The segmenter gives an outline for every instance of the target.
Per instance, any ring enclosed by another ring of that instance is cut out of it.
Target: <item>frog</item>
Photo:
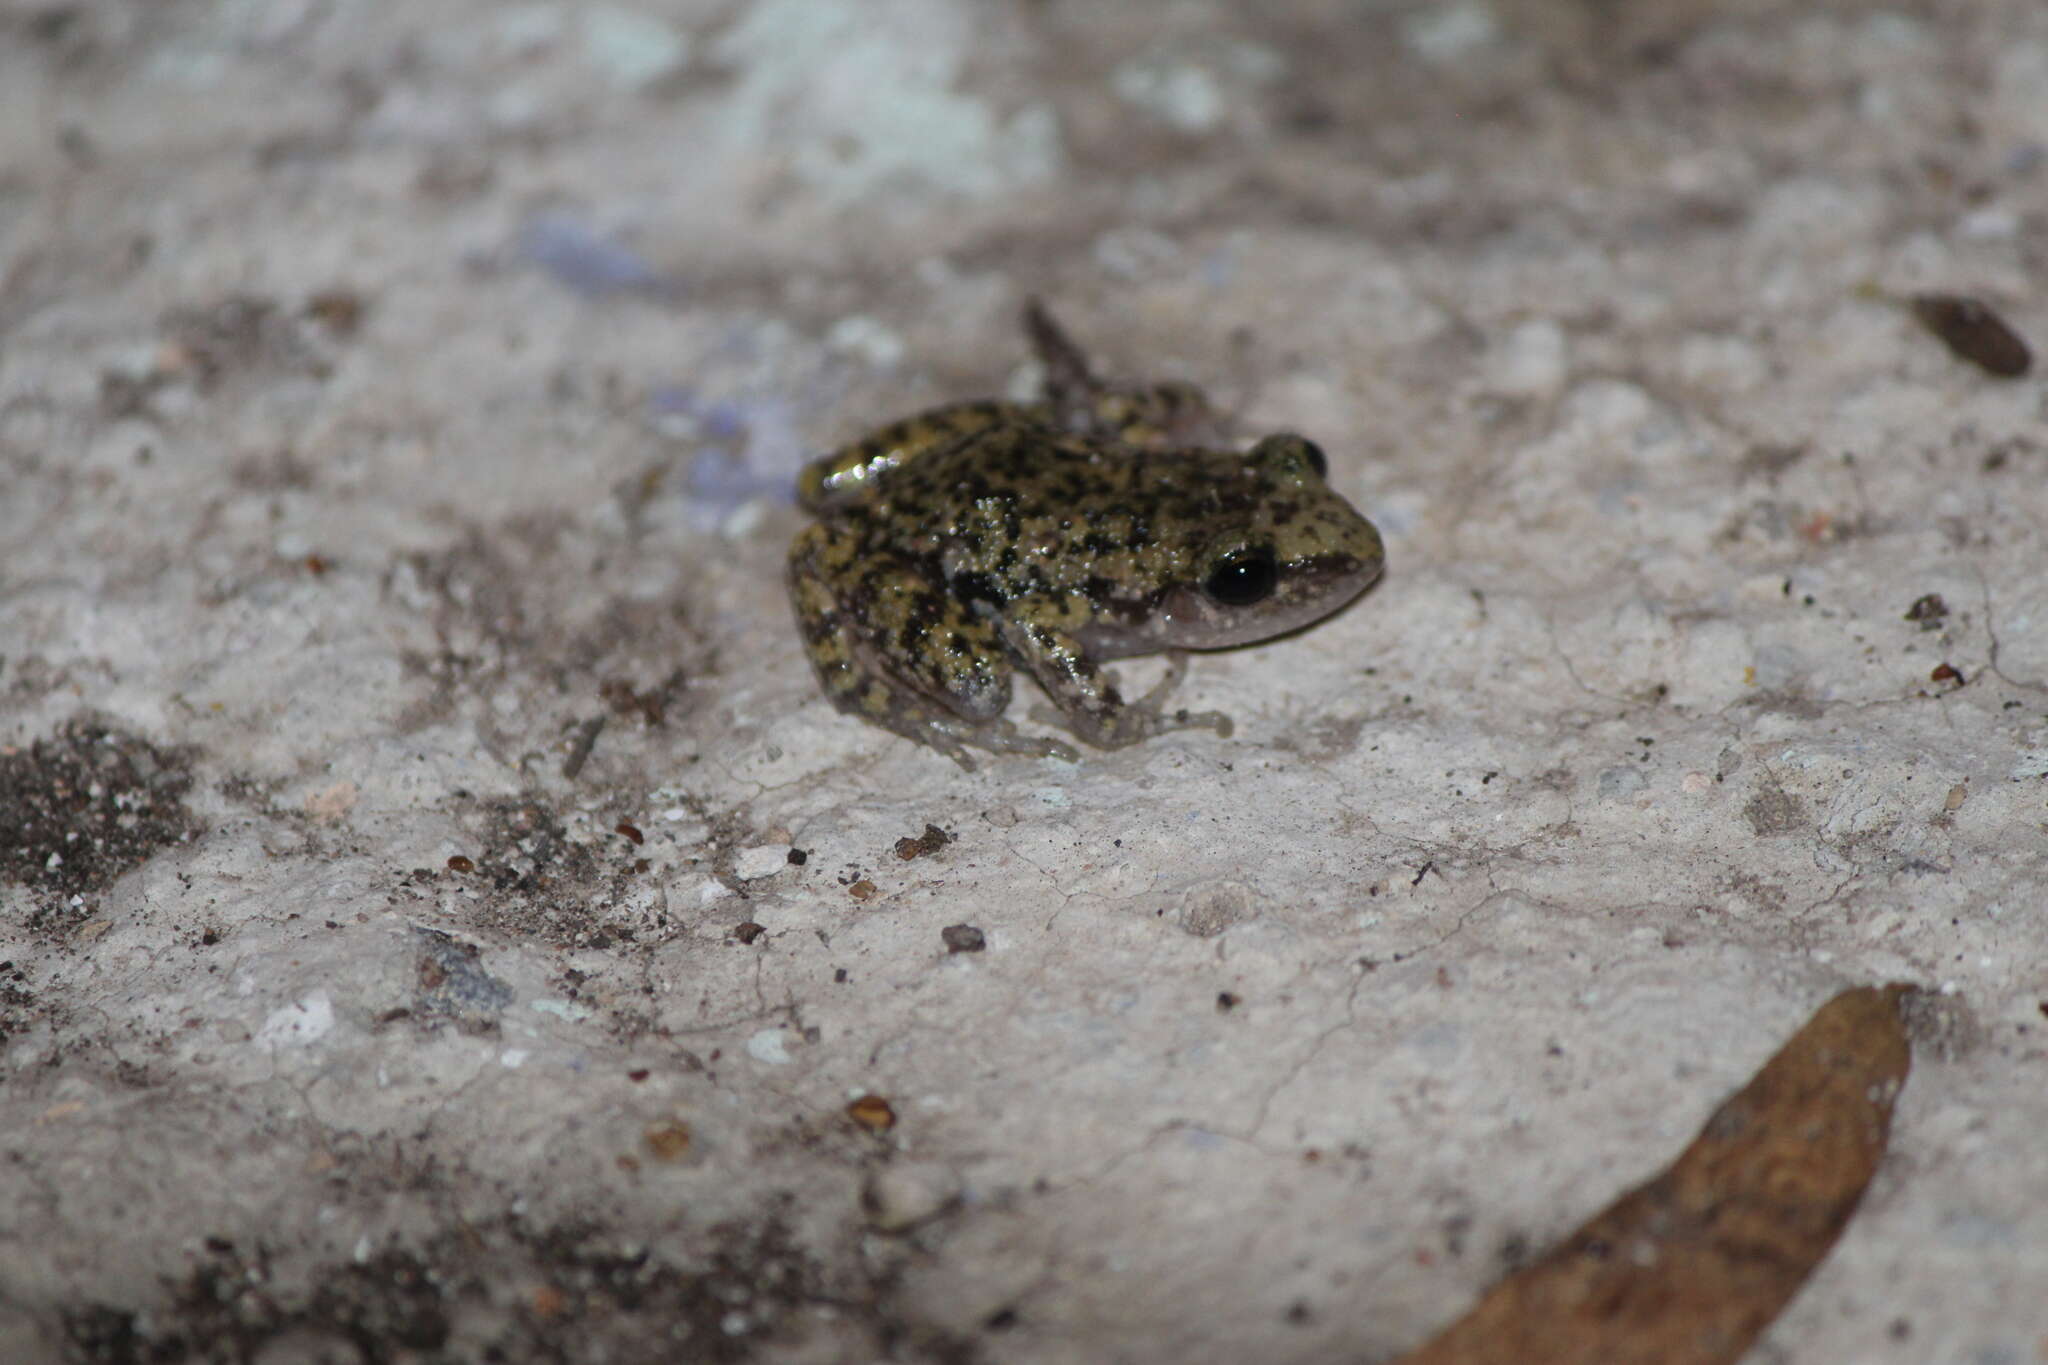
[[[1329,486],[1329,459],[1318,444],[1295,432],[1271,433],[1238,450],[1232,423],[1193,385],[1177,381],[1116,385],[1102,380],[1066,331],[1035,298],[1024,305],[1023,327],[1045,375],[1036,401],[977,400],[943,405],[891,423],[804,466],[797,479],[797,503],[815,518],[796,535],[787,557],[787,586],[803,645],[826,696],[837,709],[940,752],[971,773],[970,750],[1077,761],[1080,752],[1062,738],[1024,733],[1006,718],[1017,671],[1034,680],[1052,705],[1031,714],[1097,749],[1116,750],[1169,731],[1202,728],[1228,739],[1235,727],[1227,714],[1167,707],[1186,670],[1188,651],[1236,647],[1297,631],[1343,608],[1380,578],[1386,555],[1378,528]],[[1125,697],[1109,661],[1163,653],[1165,674],[1141,696]]]

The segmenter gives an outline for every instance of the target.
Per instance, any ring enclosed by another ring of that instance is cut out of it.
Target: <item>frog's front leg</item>
[[[1224,712],[1166,711],[1163,703],[1185,674],[1186,655],[1172,651],[1166,675],[1143,696],[1131,702],[1123,698],[1112,676],[1089,659],[1072,635],[1050,628],[1004,619],[1001,632],[1012,653],[1022,659],[1058,710],[1057,718],[1034,715],[1034,719],[1056,719],[1084,741],[1104,749],[1121,748],[1165,731],[1204,727],[1228,738],[1234,725]]]
[[[1060,741],[1021,735],[1002,715],[1011,697],[1011,669],[994,628],[902,560],[867,551],[855,533],[825,521],[806,528],[791,545],[787,582],[805,646],[828,699],[840,710],[941,751],[969,772],[975,768],[965,748],[1075,759],[1075,750]]]

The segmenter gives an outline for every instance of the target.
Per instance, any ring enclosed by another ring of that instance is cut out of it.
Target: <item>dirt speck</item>
[[[951,836],[933,824],[928,823],[921,835],[900,838],[893,847],[897,858],[906,861],[935,854],[944,848],[951,840]]]
[[[1905,613],[1903,619],[1918,624],[1923,631],[1939,630],[1942,623],[1949,614],[1949,609],[1940,593],[1927,593],[1914,600]]]
[[[942,941],[950,954],[983,952],[986,947],[986,936],[980,928],[965,924],[955,924],[941,929]]]
[[[1987,373],[2000,378],[2024,377],[2032,365],[2030,348],[1998,313],[1980,299],[1966,295],[1922,294],[1911,299],[1912,313],[1925,329],[1941,340],[1955,357],[1970,362]]]

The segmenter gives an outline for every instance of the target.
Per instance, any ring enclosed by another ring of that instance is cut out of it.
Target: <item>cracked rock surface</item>
[[[215,5],[117,0],[0,11],[0,1208],[0,1356],[11,1362],[200,1359],[1375,1360],[1409,1347],[1672,1152],[1814,1006],[1843,986],[1908,979],[1931,991],[1887,1160],[1841,1244],[1752,1358],[2008,1364],[2039,1357],[2048,1239],[2048,450],[2039,368],[1932,331],[1919,295],[1967,295],[2036,345],[2048,338],[2048,11],[2034,3],[1363,3],[989,6],[963,0]],[[1341,615],[1286,640],[1195,658],[1178,699],[1236,720],[1079,761],[989,759],[973,774],[829,707],[797,644],[781,582],[800,462],[924,404],[1030,390],[1017,308],[1046,297],[1107,373],[1197,381],[1250,430],[1310,432],[1389,545],[1386,579]]]

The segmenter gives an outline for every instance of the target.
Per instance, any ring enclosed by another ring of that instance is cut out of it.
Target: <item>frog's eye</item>
[[[1277,585],[1277,568],[1272,550],[1263,548],[1234,550],[1217,561],[1204,584],[1205,594],[1224,606],[1241,607],[1253,605],[1269,597]]]
[[[1328,462],[1323,450],[1314,442],[1295,434],[1283,433],[1265,437],[1254,446],[1249,454],[1252,461],[1267,463],[1284,474],[1297,474],[1305,464],[1320,479],[1327,479]]]

